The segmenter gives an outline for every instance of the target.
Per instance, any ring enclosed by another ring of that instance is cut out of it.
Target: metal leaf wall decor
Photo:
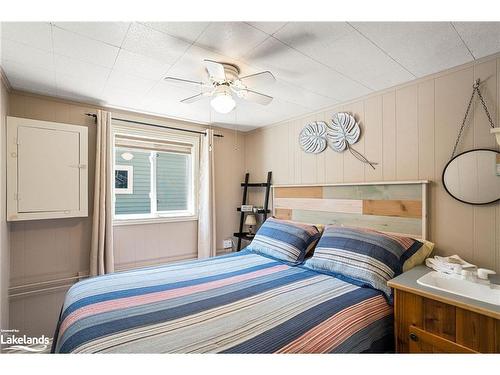
[[[355,118],[351,114],[344,112],[334,113],[331,125],[328,125],[327,134],[326,136],[329,144],[332,149],[337,152],[342,152],[347,148],[353,156],[362,162],[370,165],[374,170],[377,163],[369,161],[366,157],[356,150],[350,147],[358,141],[361,133],[359,125]]]
[[[337,113],[333,115],[332,123],[328,126],[327,135],[329,145],[335,152],[342,152],[350,145],[354,144],[358,141],[361,132],[359,125],[354,117],[348,113]]]
[[[327,141],[326,137],[327,131],[327,123],[320,121],[316,121],[308,124],[303,128],[299,136],[299,143],[302,149],[307,153],[320,153],[326,149],[327,145]]]
[[[312,122],[306,125],[302,130],[299,136],[299,142],[302,149],[308,153],[320,153],[326,149],[327,143],[335,152],[343,152],[346,148],[356,158],[362,162],[368,164],[374,169],[377,163],[369,161],[366,157],[352,147],[359,139],[361,132],[360,127],[354,116],[345,112],[334,113],[331,125],[321,121]]]

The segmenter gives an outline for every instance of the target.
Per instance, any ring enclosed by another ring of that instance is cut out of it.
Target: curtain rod
[[[178,128],[164,125],[153,124],[149,123],[131,120],[119,118],[112,117],[112,120],[116,120],[125,122],[138,124],[155,127],[168,129],[187,132],[199,134],[203,135],[207,135],[206,134],[205,132],[187,129]],[[97,118],[96,114],[89,113],[85,113],[85,115],[92,117]],[[221,134],[214,134],[214,137],[218,137],[222,138],[225,136]]]

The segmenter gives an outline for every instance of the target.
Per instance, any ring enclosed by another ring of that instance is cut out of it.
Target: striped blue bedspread
[[[387,352],[393,349],[392,308],[381,293],[373,289],[358,287],[330,276],[299,267],[295,267],[246,251],[230,255],[111,274],[88,279],[75,284],[67,293],[59,321],[53,351],[60,353],[308,353],[351,352]]]

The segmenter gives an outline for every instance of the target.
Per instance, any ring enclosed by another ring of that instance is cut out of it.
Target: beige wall
[[[246,169],[256,178],[264,178],[266,171],[273,170],[273,184],[297,184],[428,179],[432,181],[430,199],[430,235],[440,254],[458,254],[479,265],[500,270],[500,203],[484,206],[473,206],[460,203],[449,196],[441,185],[441,172],[450,155],[471,93],[473,81],[478,78],[485,82],[481,89],[491,113],[497,124],[499,117],[497,111],[500,101],[500,58],[496,56],[431,76],[411,83],[373,94],[345,104],[335,106],[313,114],[256,130],[246,135]],[[353,112],[361,124],[362,136],[354,148],[379,164],[375,170],[359,162],[348,151],[340,154],[329,149],[318,155],[307,154],[301,151],[298,144],[298,134],[307,121],[320,120],[329,121],[333,113],[338,111]],[[497,148],[482,108],[476,105],[470,125],[466,131],[460,150],[482,147]]]
[[[11,223],[11,273],[10,278],[11,294],[28,293],[10,298],[11,327],[19,329],[26,333],[52,335],[65,291],[70,281],[53,281],[88,272],[92,204],[89,204],[89,218],[81,218],[29,221]],[[146,224],[115,227],[115,263],[118,270],[197,257],[197,221],[154,224]],[[235,208],[239,203],[241,189],[239,185],[243,177],[244,163],[244,142],[241,134],[227,129],[217,129],[216,133],[222,133],[225,138],[216,138],[215,157],[217,220],[217,245],[221,250],[223,239],[229,237],[237,230],[238,218]],[[89,129],[89,202],[92,202],[94,173],[95,127],[93,118],[85,116],[85,112],[95,112],[96,107],[13,91],[10,96],[9,115],[41,120],[54,121],[87,126]],[[200,129],[199,125],[121,111],[112,111],[122,117],[144,121],[153,120],[157,123],[173,126]],[[47,280],[43,287],[54,288],[50,293],[36,292],[41,286],[16,287]]]
[[[9,235],[8,226],[6,220],[6,174],[1,172],[0,185],[0,328],[8,328],[8,303],[9,267]],[[6,126],[5,122],[8,105],[8,93],[6,85],[3,80],[2,72],[0,70],[0,171],[6,171],[6,157],[5,153],[6,145]]]

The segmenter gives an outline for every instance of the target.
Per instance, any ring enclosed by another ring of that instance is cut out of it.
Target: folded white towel
[[[465,269],[473,269],[477,267],[472,264],[467,262],[461,258],[457,255],[451,255],[453,256],[445,257],[436,256],[433,258],[426,258],[426,265],[431,268],[439,272],[451,274],[461,274],[461,271]]]

